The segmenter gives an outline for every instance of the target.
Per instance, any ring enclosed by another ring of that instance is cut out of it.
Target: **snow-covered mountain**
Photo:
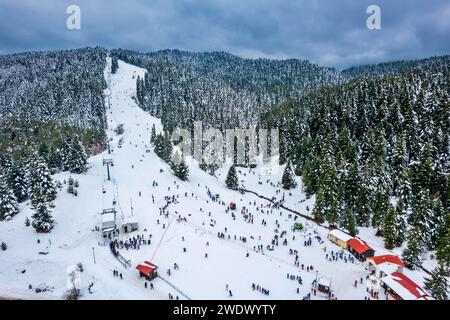
[[[106,49],[96,49],[0,56],[0,120],[3,126],[0,132],[0,234],[0,297],[60,299],[79,288],[83,299],[344,299],[385,298],[379,279],[367,276],[366,265],[327,238],[330,224],[358,237],[379,254],[399,255],[411,269],[404,267],[402,273],[423,290],[428,271],[435,270],[433,284],[442,283],[443,272],[437,266],[448,269],[450,241],[449,128],[449,65],[445,57],[419,63],[365,68],[343,73],[297,60],[280,61],[243,59],[224,53],[197,54],[178,51],[164,51],[148,54],[119,50],[107,54]],[[226,162],[220,167],[206,168],[187,157],[183,174],[166,158],[174,146],[165,135],[176,126],[189,128],[194,120],[202,120],[206,126],[225,128],[256,123],[260,126],[281,129],[280,162],[236,167],[237,190],[228,189],[231,162]],[[146,260],[158,265],[158,277],[149,283],[138,275],[137,264],[149,268]],[[317,282],[331,284],[331,296],[317,291]],[[12,78],[13,70],[17,70],[23,85]],[[417,291],[405,293],[405,297],[417,297]],[[115,241],[111,247],[108,235]]]

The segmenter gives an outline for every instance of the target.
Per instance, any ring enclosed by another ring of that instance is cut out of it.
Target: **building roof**
[[[369,257],[368,260],[371,260],[375,263],[373,264],[379,265],[383,264],[388,263],[400,266],[400,267],[404,267],[404,263],[403,262],[398,256],[394,255],[381,255],[379,256]]]
[[[343,240],[341,241],[347,242],[352,239],[353,239],[353,237],[349,235],[338,229],[334,229],[329,232],[330,236],[331,235],[338,239]]]
[[[149,275],[156,269],[151,267],[139,264],[139,265],[135,266],[137,267],[135,268],[144,274],[148,276]]]
[[[148,261],[144,261],[145,264],[154,269],[158,268],[159,267],[153,264],[153,263]]]
[[[399,272],[395,272],[381,279],[384,283],[397,293],[402,299],[407,300],[415,300],[419,299],[424,300],[430,300],[426,293],[422,288],[409,278],[405,275]]]
[[[102,222],[114,222],[115,220],[115,214],[113,213],[106,213],[108,214],[103,214],[101,215],[102,219]]]
[[[370,249],[372,249],[367,243],[360,239],[356,238],[353,238],[349,240],[348,239],[347,244],[351,247],[359,254],[361,254]]]
[[[318,283],[318,284],[323,286],[330,287],[331,283],[331,279],[326,277],[323,277],[323,276],[319,278]]]
[[[125,217],[124,218],[122,224],[133,224],[138,223],[137,218],[133,216],[127,216]]]

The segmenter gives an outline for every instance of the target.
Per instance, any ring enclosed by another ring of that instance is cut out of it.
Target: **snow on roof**
[[[353,237],[349,235],[338,229],[334,229],[329,232],[329,234],[330,234],[336,238],[341,240],[345,242],[347,242],[352,239],[353,239]]]
[[[115,221],[115,217],[114,213],[106,213],[108,214],[103,214],[102,217],[102,222],[113,222]]]
[[[318,284],[324,286],[329,287],[331,283],[331,279],[330,279],[326,277],[320,277],[318,281]]]
[[[398,271],[399,265],[386,262],[387,263],[383,263],[379,265],[378,264],[378,268],[387,275],[389,275],[397,271]]]
[[[407,300],[415,300],[421,298],[428,299],[426,292],[414,282],[404,274],[397,272],[392,273],[392,274],[385,277],[381,279],[384,283],[397,293],[402,299]]]
[[[403,267],[404,265],[403,261],[397,256],[395,255],[381,255],[379,256],[369,257],[368,260],[372,260],[376,265],[380,265],[388,263]]]
[[[370,249],[372,249],[367,243],[360,239],[356,238],[353,238],[346,242],[351,247],[359,254],[360,254]]]
[[[158,268],[159,267],[153,264],[153,263],[148,261],[144,261],[145,264],[154,269]]]
[[[126,216],[125,218],[124,216],[123,223],[124,224],[129,224],[138,223],[137,219],[135,218],[137,217],[131,216]]]

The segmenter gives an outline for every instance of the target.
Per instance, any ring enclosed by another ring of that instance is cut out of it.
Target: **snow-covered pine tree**
[[[32,216],[32,225],[38,233],[45,233],[49,232],[53,229],[54,223],[48,204],[45,200],[45,196],[42,194],[35,194],[35,202],[32,207],[35,213]]]
[[[173,156],[173,158],[170,163],[174,175],[181,179],[182,181],[186,181],[188,178],[189,173],[189,169],[186,163],[184,158],[179,152],[175,152]]]
[[[356,212],[357,225],[360,226],[368,227],[370,223],[370,211],[371,213],[370,204],[370,197],[369,180],[365,175],[361,179],[361,183],[358,188],[355,208]]]
[[[152,124],[151,135],[150,141],[153,145],[154,144],[156,137],[156,131],[155,124]]]
[[[403,243],[405,239],[405,235],[407,226],[407,209],[402,199],[399,199],[396,205],[395,224],[395,233],[396,231],[395,245],[396,247],[400,247]]]
[[[176,176],[180,178],[180,179],[184,181],[188,180],[189,173],[189,169],[186,163],[184,158],[183,157],[180,164],[178,164],[176,172]]]
[[[431,225],[433,217],[433,213],[430,198],[429,191],[422,189],[415,200],[412,210],[411,218],[411,222],[410,222],[412,226],[417,226],[421,235],[423,243],[427,248],[431,249],[431,230],[433,226]]]
[[[114,57],[114,55],[111,59],[111,73],[114,74],[116,73],[119,67],[118,62],[118,61],[117,57]]]
[[[447,273],[450,271],[450,215],[447,215],[446,220],[443,226],[441,231],[440,236],[437,242],[437,248],[436,257],[439,262],[445,269]]]
[[[340,220],[338,206],[338,191],[337,182],[338,184],[337,172],[334,158],[331,153],[331,147],[328,142],[324,148],[328,150],[321,162],[320,167],[320,174],[317,188],[316,199],[316,204],[313,211],[314,217],[320,221],[326,220],[331,224],[336,225]]]
[[[239,188],[239,183],[235,167],[236,166],[232,165],[229,170],[225,181],[226,185],[229,189],[236,190]]]
[[[424,287],[427,291],[429,291],[433,298],[437,300],[448,300],[448,286],[447,277],[448,275],[444,267],[439,263],[438,266],[432,271],[431,278],[425,278],[425,282]]]
[[[385,217],[383,233],[384,239],[384,245],[386,249],[392,249],[395,247],[397,240],[398,236],[396,228],[396,222],[397,218],[396,215],[396,211],[394,207],[390,206],[387,213]]]
[[[77,135],[73,137],[69,136],[64,139],[63,145],[61,149],[61,156],[63,164],[63,169],[71,172],[72,173],[84,173],[87,169],[87,156],[83,145]]]
[[[0,173],[0,221],[13,217],[15,215],[19,212],[18,208],[18,204],[15,196],[13,192],[10,188],[6,178],[3,174]]]
[[[168,163],[170,163],[173,147],[171,142],[167,136],[166,135],[158,134],[156,137],[154,145],[155,145],[155,153],[163,160]]]
[[[290,163],[289,162],[286,166],[282,176],[282,181],[281,179],[282,186],[284,189],[289,190],[296,187],[296,183],[294,177],[294,175],[292,171],[292,167]]]
[[[51,202],[56,199],[56,189],[52,179],[50,171],[47,166],[44,160],[39,156],[35,153],[32,157],[30,165],[30,182],[31,200],[33,205],[35,205],[40,201]]]
[[[87,168],[87,156],[83,145],[80,140],[78,136],[76,135],[72,140],[71,148],[70,150],[69,167],[69,171],[72,173],[78,173],[78,174],[86,172]]]
[[[446,216],[448,215],[444,210],[442,204],[441,199],[437,198],[432,201],[431,208],[431,218],[428,223],[430,232],[430,241],[429,248],[432,250],[436,249],[438,242],[439,238],[442,233],[442,226],[444,226],[446,221]]]
[[[422,237],[420,233],[420,228],[417,226],[409,230],[407,237],[407,247],[403,250],[402,257],[403,262],[404,261],[405,265],[411,268],[415,268],[416,265],[420,265],[422,260],[421,257],[424,250],[424,245]]]
[[[29,190],[29,186],[28,173],[24,162],[19,160],[14,165],[10,173],[10,184],[16,198],[19,203],[25,201],[28,197]]]

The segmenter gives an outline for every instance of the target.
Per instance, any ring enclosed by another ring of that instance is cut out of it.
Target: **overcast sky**
[[[269,0],[62,0],[0,0],[0,54],[22,51],[75,48],[98,45],[108,48],[128,48],[146,52],[160,49],[173,48],[195,51],[225,51],[246,57],[297,58],[307,59],[320,64],[340,68],[356,65],[402,59],[419,58],[450,53],[450,0]],[[81,10],[81,30],[67,30],[66,25],[67,15],[66,8],[71,4],[77,4]],[[369,30],[365,24],[369,15],[365,11],[371,3],[381,7],[381,30]]]

